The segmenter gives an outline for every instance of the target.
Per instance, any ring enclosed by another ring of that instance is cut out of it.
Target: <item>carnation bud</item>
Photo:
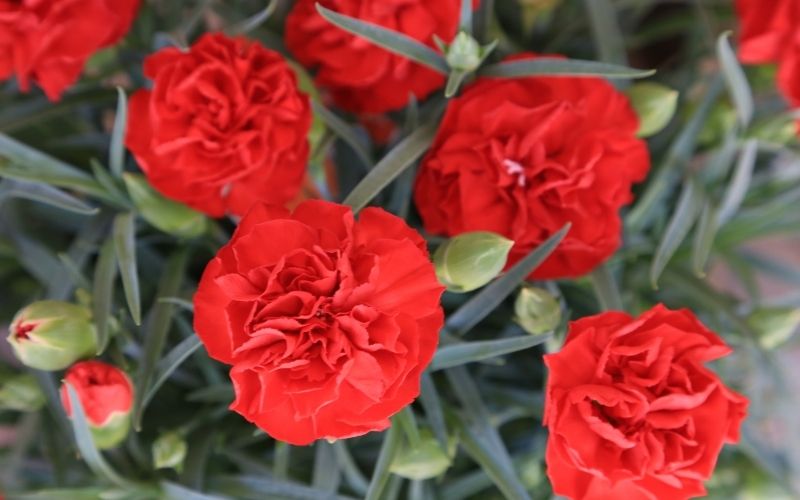
[[[766,349],[773,349],[785,343],[797,331],[800,326],[800,309],[787,307],[772,307],[758,309],[751,313],[747,320],[748,325],[758,334],[759,343]]]
[[[89,308],[64,302],[54,301],[41,301],[32,304],[19,311],[12,321],[8,340],[20,361],[27,366],[41,370],[54,371],[63,369],[80,359],[93,356],[97,349],[97,339]]]
[[[154,190],[143,176],[126,172],[123,176],[128,191],[134,204],[141,215],[145,220],[158,229],[181,238],[194,238],[204,233],[208,225],[208,220],[204,215],[180,203],[167,199]]]
[[[19,374],[11,376],[0,383],[0,410],[7,410],[23,412],[35,412],[42,408],[45,402],[45,397],[39,385],[34,377],[29,374]]]
[[[548,292],[540,288],[526,286],[521,289],[517,297],[514,308],[515,310],[515,321],[527,332],[533,335],[539,335],[553,330],[560,324],[562,314],[560,305],[556,299]]]
[[[421,428],[419,441],[413,446],[407,443],[400,447],[390,467],[391,472],[402,477],[413,480],[424,480],[438,476],[446,471],[450,466],[456,450],[456,440],[451,437],[448,441],[448,449],[444,450],[429,430]]]
[[[651,82],[644,82],[633,85],[627,92],[629,98],[640,119],[640,126],[637,135],[641,137],[649,137],[663,130],[671,120],[676,112],[679,93],[663,85]]]
[[[472,291],[485,285],[498,275],[504,267],[514,242],[497,234],[489,232],[472,232],[458,235],[439,246],[434,255],[434,263],[439,281],[447,287],[449,291],[460,293]]]
[[[80,401],[95,444],[98,449],[109,449],[115,447],[124,440],[130,429],[133,400],[133,386],[127,375],[117,367],[98,361],[85,361],[73,365],[66,374],[61,389],[61,398],[67,414],[71,419],[72,411],[67,384],[71,385]]]
[[[153,463],[157,469],[171,468],[181,472],[187,451],[187,444],[183,437],[176,432],[170,432],[161,435],[153,444],[152,449]]]
[[[477,40],[465,32],[461,31],[456,36],[446,50],[446,60],[449,66],[453,69],[463,71],[473,71],[479,67],[483,59],[482,49]]]

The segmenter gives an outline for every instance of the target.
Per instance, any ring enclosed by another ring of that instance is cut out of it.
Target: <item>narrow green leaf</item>
[[[151,385],[146,390],[145,394],[142,399],[141,408],[142,413],[157,392],[166,381],[178,367],[196,351],[203,345],[196,336],[192,336],[185,339],[173,348],[165,357],[160,360],[156,366]]]
[[[437,125],[437,120],[431,120],[404,139],[383,158],[352,191],[342,203],[351,206],[356,213],[367,205],[375,196],[424,154],[433,141]]]
[[[736,213],[744,200],[750,185],[754,168],[756,162],[758,149],[758,142],[755,138],[746,142],[742,149],[731,181],[727,188],[722,200],[719,211],[719,225],[723,225],[730,220]]]
[[[109,490],[109,488],[97,487],[88,487],[86,488],[69,488],[45,489],[32,492],[20,493],[7,493],[5,498],[8,500],[97,500],[102,498],[106,495],[117,493],[118,495],[118,490]]]
[[[492,426],[491,415],[482,400],[479,389],[464,367],[461,366],[447,369],[446,374],[457,398],[465,409],[462,419],[463,426],[462,443],[466,448],[470,442],[474,445],[466,450],[486,469],[491,468],[492,472],[490,476],[507,498],[529,500],[526,489],[517,476],[510,456],[496,428]]]
[[[390,469],[391,464],[399,448],[400,440],[398,426],[394,423],[384,432],[384,438],[377,461],[369,486],[368,490],[365,496],[365,500],[379,500],[384,498],[382,495],[391,474]]]
[[[175,483],[165,481],[161,483],[163,496],[163,500],[228,500],[230,497],[198,492]]]
[[[113,296],[117,265],[115,254],[115,247],[113,239],[109,238],[101,247],[95,268],[92,289],[92,305],[93,317],[96,328],[98,349],[97,354],[102,354],[107,346],[109,333],[109,319],[112,313]]]
[[[213,481],[219,490],[231,491],[237,499],[255,500],[272,499],[311,500],[356,500],[352,497],[328,493],[311,487],[291,482],[261,477],[240,475],[242,476],[222,476]]]
[[[498,63],[485,67],[479,74],[485,77],[510,78],[518,78],[540,76],[571,76],[617,78],[644,78],[654,75],[656,70],[641,70],[613,64],[591,61],[572,59],[543,58],[517,60]]]
[[[93,158],[90,161],[90,166],[95,178],[102,188],[106,191],[107,195],[113,199],[119,207],[122,207],[129,211],[133,206],[126,195],[117,183],[118,182],[100,162]]]
[[[337,457],[338,463],[348,484],[353,490],[357,494],[362,496],[366,494],[369,484],[366,478],[361,471],[347,448],[346,440],[338,440],[333,443],[333,447]]]
[[[606,311],[624,311],[624,307],[618,286],[610,269],[607,263],[599,265],[592,273],[591,278],[593,288],[603,310]]]
[[[162,364],[163,372],[159,372],[157,364],[161,356],[172,321],[174,309],[173,304],[156,301],[152,309],[143,349],[143,354],[137,375],[137,385],[140,389],[134,400],[133,417],[132,421],[136,430],[140,430],[142,418],[148,401],[144,398],[154,395],[150,390],[158,376],[163,377],[159,385],[170,375],[172,370],[188,355],[185,351],[198,348],[193,342],[185,341],[178,345],[183,347],[175,353],[175,357]],[[177,294],[182,283],[188,258],[188,251],[179,248],[172,255],[167,262],[159,285],[157,297],[171,297]]]
[[[500,465],[495,456],[490,446],[482,436],[469,426],[465,426],[465,430],[461,435],[461,445],[470,456],[477,462],[503,494],[506,499],[523,500],[530,498],[524,487],[519,481],[516,475],[509,475],[508,470]]]
[[[588,13],[593,36],[601,61],[625,66],[628,62],[624,40],[617,18],[617,12],[614,4],[609,0],[583,0]]]
[[[697,220],[703,203],[703,194],[690,177],[685,183],[674,213],[664,234],[651,265],[650,276],[651,283],[654,289],[658,289],[658,279],[671,258],[684,240]]]
[[[431,374],[427,371],[422,373],[421,382],[420,401],[424,409],[427,422],[442,449],[447,451],[448,443],[448,433],[441,401]]]
[[[88,205],[84,202],[50,185],[42,183],[9,179],[4,182],[5,191],[8,196],[27,199],[40,202],[72,212],[84,215],[93,215],[99,212],[97,208]]]
[[[731,32],[729,31],[720,35],[717,41],[717,53],[725,80],[735,105],[740,124],[744,127],[748,126],[752,119],[754,106],[752,91],[742,68],[735,53],[730,44],[730,40]]]
[[[130,312],[136,326],[141,324],[141,302],[136,258],[135,235],[135,217],[133,213],[125,213],[117,216],[114,221],[113,228],[113,238],[116,254],[116,258],[122,279],[124,291]]]
[[[435,371],[508,354],[530,348],[540,344],[550,339],[553,335],[540,335],[536,336],[526,335],[517,337],[486,341],[462,342],[443,346],[438,349],[429,368],[430,371]]]
[[[331,443],[320,439],[315,445],[315,455],[312,476],[312,487],[327,493],[334,493],[338,491],[341,480],[340,472],[337,461],[337,457],[334,452]]]
[[[331,130],[337,136],[350,146],[358,157],[366,167],[372,167],[372,162],[371,156],[367,149],[356,133],[350,126],[335,113],[324,106],[316,100],[312,100],[312,107],[315,114],[320,117]]]
[[[448,74],[449,68],[443,56],[424,44],[404,34],[367,22],[355,18],[340,14],[328,9],[317,3],[316,7],[321,16],[331,23],[342,29],[367,40],[389,51],[397,54],[444,74]]]
[[[568,223],[559,231],[553,235],[516,264],[503,275],[484,288],[454,313],[450,317],[445,325],[446,330],[457,335],[463,335],[490,313],[526,279],[528,275],[549,257],[570,230],[571,224]]]
[[[69,382],[63,382],[65,383],[72,412],[71,422],[77,445],[84,460],[93,472],[101,478],[111,483],[123,488],[127,488],[131,487],[131,483],[116,473],[104,459],[101,454],[95,446],[89,426],[80,400],[75,390]]]
[[[125,92],[121,87],[117,87],[118,98],[114,123],[111,136],[109,159],[109,165],[111,173],[117,178],[121,177],[124,170],[125,154],[124,140],[127,126],[127,109],[128,111],[127,98]]]
[[[694,273],[699,277],[704,277],[706,265],[709,259],[718,228],[718,211],[710,201],[706,201],[702,210],[699,223],[696,230],[693,244],[692,259]]]
[[[460,13],[459,20],[460,30],[468,34],[472,34],[473,28],[473,7],[472,9],[473,0],[461,0],[460,7]]]
[[[449,99],[453,97],[457,94],[460,87],[465,78],[469,75],[469,72],[454,69],[449,73],[447,81],[445,91],[445,97]]]
[[[281,441],[277,441],[275,444],[274,456],[273,473],[277,479],[287,479],[289,476],[289,469],[291,457],[291,445]],[[230,394],[234,394],[232,390]]]
[[[278,0],[270,0],[266,7],[254,15],[244,20],[227,31],[233,35],[245,35],[255,29],[268,20],[275,11],[278,6],[279,2]]]
[[[697,109],[671,145],[666,158],[650,176],[651,179],[636,204],[626,218],[626,230],[634,234],[639,232],[649,224],[662,208],[665,200],[672,192],[673,185],[677,184],[685,170],[696,147],[698,137],[713,107],[720,95],[724,86],[721,77],[717,76],[710,84]]]
[[[416,447],[420,441],[420,434],[417,422],[416,417],[411,406],[408,406],[395,415],[395,423],[399,424],[408,441],[412,447]]]

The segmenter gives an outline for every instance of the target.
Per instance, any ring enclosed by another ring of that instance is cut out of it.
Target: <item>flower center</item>
[[[511,177],[516,177],[517,183],[521,188],[526,186],[525,170],[523,166],[519,163],[510,159],[506,159],[503,161],[503,165],[506,169],[506,171]]]
[[[31,337],[28,334],[36,328],[37,324],[35,323],[19,321],[14,328],[14,332],[16,340],[27,340]]]

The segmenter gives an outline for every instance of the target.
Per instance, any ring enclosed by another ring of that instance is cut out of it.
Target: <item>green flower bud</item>
[[[676,112],[679,93],[665,86],[650,82],[634,84],[627,92],[630,100],[640,119],[640,126],[637,135],[641,137],[649,137],[663,130],[671,120]]]
[[[208,219],[202,214],[180,203],[167,199],[153,189],[143,175],[125,173],[123,177],[128,191],[134,204],[141,215],[145,220],[158,229],[181,238],[194,238],[204,233],[208,226]]]
[[[796,308],[782,307],[776,307],[772,308],[764,308],[755,310],[747,319],[747,323],[758,335],[759,343],[766,349],[773,349],[785,343],[800,327],[800,309]]]
[[[479,43],[470,35],[462,31],[458,33],[452,42],[447,48],[446,53],[446,60],[451,69],[463,71],[473,71],[479,67],[483,59],[483,51]]]
[[[457,442],[452,436],[448,441],[448,450],[442,450],[441,446],[429,430],[421,428],[419,442],[413,447],[408,443],[401,445],[390,467],[391,472],[402,477],[413,480],[425,480],[441,475],[450,467],[455,454]]]
[[[153,463],[157,469],[171,468],[181,472],[187,451],[187,446],[186,442],[181,435],[176,432],[170,432],[161,435],[153,444],[152,449]]]
[[[487,284],[501,272],[505,265],[510,251],[515,242],[497,234],[489,232],[472,232],[462,234],[451,239],[439,246],[434,255],[434,262],[438,279],[449,291],[460,293],[472,291]]]
[[[29,374],[13,375],[0,383],[0,409],[23,412],[35,412],[42,408],[45,402],[45,397],[40,387],[35,378]]]
[[[54,301],[39,301],[19,311],[12,321],[8,340],[20,361],[27,366],[41,370],[54,371],[66,368],[79,359],[86,358],[94,355],[97,349],[97,339],[89,308],[64,302]]]
[[[117,447],[128,435],[131,425],[131,420],[130,413],[117,413],[112,416],[101,426],[97,426],[90,424],[90,430],[96,447],[101,450],[107,450]]]
[[[517,297],[515,304],[515,321],[527,332],[533,335],[539,335],[553,330],[560,324],[562,314],[560,304],[551,294],[544,290],[539,288],[526,286],[521,289]]]

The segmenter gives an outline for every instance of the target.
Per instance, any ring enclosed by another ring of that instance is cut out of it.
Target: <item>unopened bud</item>
[[[479,67],[483,59],[483,51],[479,43],[470,35],[462,31],[458,33],[452,42],[448,47],[446,53],[446,60],[449,66],[453,69],[463,71],[473,71]]]
[[[98,361],[85,361],[73,365],[66,374],[61,389],[61,398],[67,414],[71,419],[73,413],[67,383],[72,387],[81,404],[95,444],[98,449],[110,449],[121,443],[129,433],[133,400],[133,384],[125,373],[117,367]]]
[[[785,343],[800,327],[800,309],[787,307],[773,307],[771,308],[763,308],[755,310],[747,319],[747,324],[757,333],[759,342],[764,349],[773,349]]]
[[[561,323],[561,308],[557,300],[549,293],[545,290],[539,288],[526,286],[521,289],[515,303],[515,321],[527,332],[533,335],[540,335],[554,330]]]
[[[41,370],[54,371],[64,369],[80,359],[92,356],[96,352],[97,344],[95,329],[91,319],[91,314],[88,308],[64,302],[54,301],[41,301],[32,304],[18,312],[12,321],[8,340],[20,361],[27,366]]]
[[[392,462],[390,469],[393,474],[412,480],[423,480],[433,478],[442,474],[450,467],[454,456],[457,443],[453,437],[448,440],[448,450],[443,450],[440,444],[428,429],[421,429],[419,442],[414,446],[408,443],[401,446]]]
[[[451,291],[460,293],[474,290],[487,284],[501,272],[505,265],[510,251],[515,242],[497,234],[489,232],[471,232],[462,234],[450,239],[438,247],[434,255],[434,262],[438,279],[443,284]]]
[[[672,119],[676,111],[679,93],[663,85],[651,82],[634,84],[627,92],[630,100],[640,119],[640,126],[637,135],[641,137],[649,137],[663,130]]]
[[[187,446],[186,442],[181,435],[176,432],[170,432],[162,435],[153,443],[152,449],[153,463],[157,469],[171,468],[179,472],[182,470],[187,451]]]

